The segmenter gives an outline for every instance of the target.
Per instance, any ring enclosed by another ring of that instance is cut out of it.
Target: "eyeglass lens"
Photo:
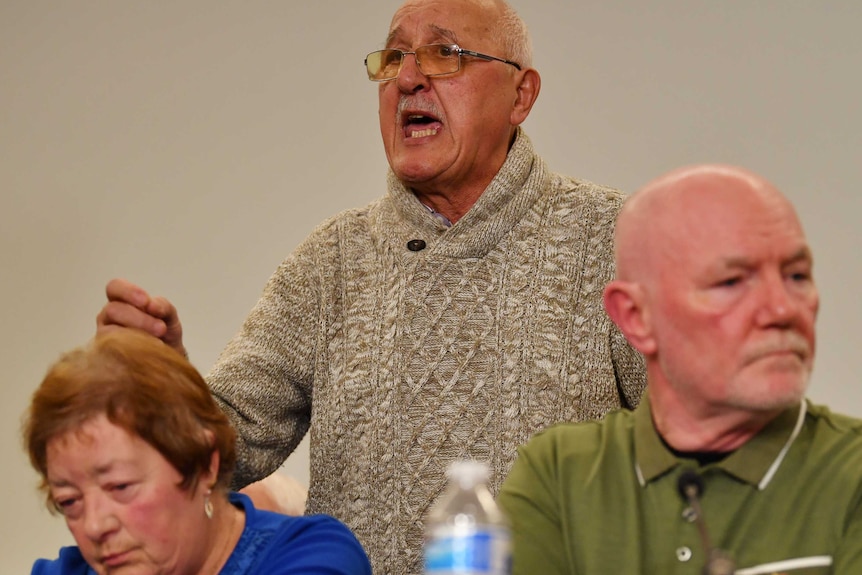
[[[415,53],[416,63],[423,75],[430,76],[454,73],[459,70],[459,54],[452,46],[441,44],[435,44],[417,47],[415,52],[403,52],[399,50],[391,49],[380,50],[367,55],[366,64],[368,70],[369,78],[373,80],[384,80],[396,78],[400,70],[405,54]]]

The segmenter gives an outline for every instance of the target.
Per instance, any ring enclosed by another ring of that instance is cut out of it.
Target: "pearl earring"
[[[204,511],[208,519],[212,519],[213,515],[213,507],[212,503],[210,499],[211,491],[208,491],[205,496],[204,507]]]

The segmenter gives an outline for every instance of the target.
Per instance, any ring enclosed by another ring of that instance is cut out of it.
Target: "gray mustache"
[[[786,332],[779,337],[759,344],[747,352],[746,357],[746,361],[753,361],[767,355],[782,352],[789,352],[797,354],[804,357],[810,356],[812,351],[808,341],[800,334],[796,332]]]
[[[412,111],[428,114],[443,121],[443,115],[434,102],[428,99],[418,96],[410,96],[402,95],[399,100],[396,114],[399,121],[403,112],[408,109]]]

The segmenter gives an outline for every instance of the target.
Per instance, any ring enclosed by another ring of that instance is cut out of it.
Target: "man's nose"
[[[800,296],[792,291],[787,279],[781,274],[770,274],[763,282],[760,288],[757,316],[759,324],[765,326],[787,326],[794,322],[800,312]]]
[[[419,67],[418,57],[414,54],[404,54],[399,74],[396,81],[400,90],[405,93],[416,93],[426,89],[429,85],[428,77],[424,75]]]

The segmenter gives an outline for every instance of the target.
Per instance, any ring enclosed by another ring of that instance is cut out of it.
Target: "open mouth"
[[[436,135],[442,127],[442,123],[436,118],[430,115],[419,113],[409,113],[404,115],[402,120],[404,133],[405,137],[413,139],[427,137]]]

